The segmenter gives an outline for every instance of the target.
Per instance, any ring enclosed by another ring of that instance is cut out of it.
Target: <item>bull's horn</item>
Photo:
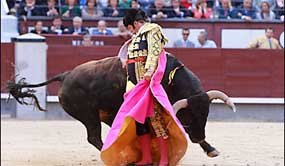
[[[216,90],[211,90],[207,92],[206,92],[209,97],[209,99],[210,101],[214,99],[220,99],[225,102],[225,104],[229,106],[234,112],[236,112],[236,108],[232,100],[224,93],[220,91]]]
[[[180,109],[185,108],[189,105],[188,104],[187,99],[182,99],[173,104],[174,113],[176,114]]]

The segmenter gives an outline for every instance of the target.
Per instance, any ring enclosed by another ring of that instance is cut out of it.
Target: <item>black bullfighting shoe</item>
[[[214,158],[212,157],[216,157],[220,154],[219,153],[217,150],[204,140],[199,143],[199,144],[207,155],[209,157]]]

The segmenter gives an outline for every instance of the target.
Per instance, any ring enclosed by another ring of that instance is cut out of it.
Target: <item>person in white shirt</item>
[[[212,40],[208,40],[208,35],[206,31],[201,31],[199,34],[197,39],[198,39],[196,43],[195,41],[195,48],[217,48],[217,47],[216,43]]]
[[[190,48],[194,48],[195,46],[195,45],[192,41],[191,42],[188,38],[190,34],[190,30],[186,28],[184,29],[182,29],[182,39],[178,40],[175,41],[173,47],[177,48],[179,47]]]

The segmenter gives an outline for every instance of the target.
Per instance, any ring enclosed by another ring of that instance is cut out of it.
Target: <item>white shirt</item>
[[[217,46],[215,42],[211,40],[207,40],[204,45],[201,45],[199,41],[196,41],[195,44],[195,48],[217,48]]]

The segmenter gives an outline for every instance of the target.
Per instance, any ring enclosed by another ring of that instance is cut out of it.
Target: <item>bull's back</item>
[[[61,99],[61,101],[68,102],[68,106],[72,103],[77,103],[81,105],[88,104],[97,109],[105,108],[110,109],[117,109],[120,105],[122,101],[122,96],[125,91],[126,83],[126,70],[122,68],[119,58],[115,57],[111,57],[96,61],[90,61],[80,65],[73,69],[70,73],[65,79],[62,84],[59,95]],[[110,103],[115,103],[111,106]]]

